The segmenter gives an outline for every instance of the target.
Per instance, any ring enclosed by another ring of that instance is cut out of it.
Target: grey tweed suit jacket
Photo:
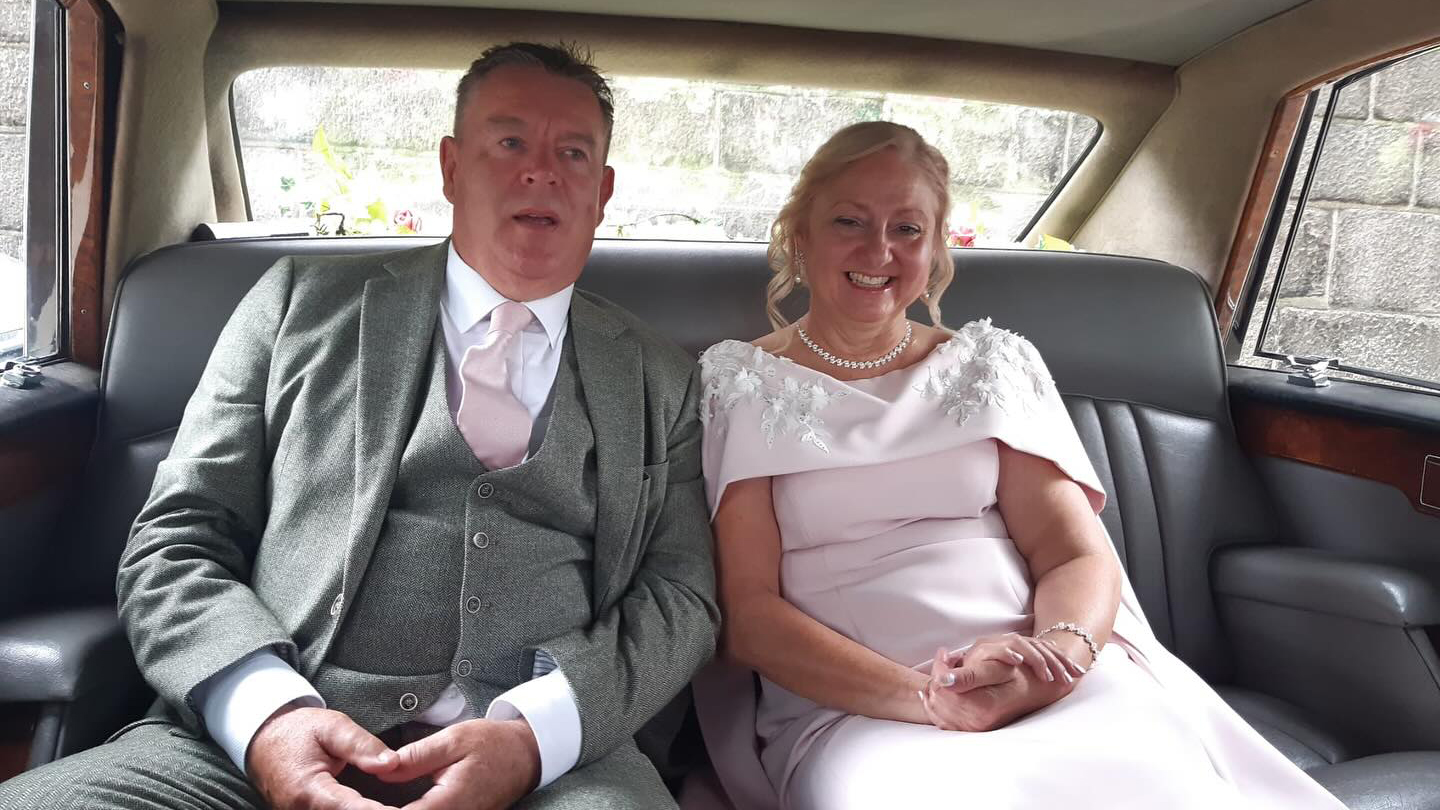
[[[117,585],[121,616],[143,674],[191,731],[202,731],[193,692],[201,682],[253,651],[271,647],[309,678],[324,658],[361,581],[384,518],[437,322],[448,249],[444,244],[377,256],[283,258],[264,275],[236,309],[219,340],[122,556]],[[719,615],[714,596],[712,545],[700,467],[699,382],[694,361],[621,308],[578,290],[572,300],[570,326],[585,401],[595,437],[598,490],[590,625],[535,645],[553,656],[573,688],[582,721],[581,765],[594,761],[630,737],[677,693],[713,652]],[[536,593],[533,610],[545,612],[548,601],[580,595]]]

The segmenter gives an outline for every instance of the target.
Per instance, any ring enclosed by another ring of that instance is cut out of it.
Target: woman
[[[736,681],[717,668],[696,682],[697,704],[720,778],[736,804],[833,809],[927,800],[996,808],[1063,807],[1338,808],[1342,805],[1278,753],[1156,641],[1143,620],[1098,516],[1105,497],[1040,357],[1025,339],[979,320],[955,332],[907,321],[905,311],[921,298],[939,325],[939,301],[954,272],[944,242],[948,168],[943,157],[908,127],[873,121],[841,130],[808,162],[773,229],[768,310],[777,330],[752,344],[725,340],[703,354],[706,477],[715,531],[727,659],[761,674],[758,708],[748,674]],[[810,311],[787,326],[775,304],[801,284],[809,289]]]

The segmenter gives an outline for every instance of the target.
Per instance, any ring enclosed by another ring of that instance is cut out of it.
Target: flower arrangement
[[[963,225],[958,228],[949,228],[946,239],[946,243],[947,247],[974,247],[976,238],[976,230],[972,227]]]
[[[280,207],[281,217],[309,218],[312,235],[375,235],[388,234],[411,235],[420,233],[422,218],[410,208],[397,209],[392,214],[382,196],[374,190],[374,178],[358,177],[335,151],[321,125],[316,130],[312,139],[310,151],[329,172],[322,185],[305,189],[307,198]],[[287,194],[294,194],[298,182],[293,177],[283,176],[280,180],[281,191]]]

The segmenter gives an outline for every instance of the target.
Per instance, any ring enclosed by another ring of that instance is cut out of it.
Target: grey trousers
[[[214,743],[173,734],[174,725],[158,722],[134,727],[112,742],[62,759],[0,783],[0,810],[248,810],[266,807],[243,775]],[[645,810],[677,807],[651,764],[632,744],[627,744],[598,761],[570,772],[515,805],[524,810]]]

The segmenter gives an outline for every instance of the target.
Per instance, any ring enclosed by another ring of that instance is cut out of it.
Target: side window
[[[615,130],[608,161],[617,171],[617,187],[597,236],[613,238],[767,241],[770,226],[805,159],[835,130],[858,121],[886,119],[912,126],[945,154],[951,167],[953,243],[1007,246],[1021,238],[1099,137],[1099,123],[1074,112],[939,97],[769,85],[762,86],[648,77],[610,77],[615,99]],[[275,232],[307,230],[315,234],[449,233],[450,209],[442,194],[436,150],[440,137],[450,132],[458,71],[305,67],[280,67],[251,70],[234,80],[232,100],[252,221],[274,220]]]
[[[7,190],[0,198],[0,360],[16,358],[26,353],[27,281],[24,240],[27,125],[29,106],[29,89],[32,66],[31,42],[33,27],[33,0],[0,0],[0,188]]]
[[[1274,242],[1268,256],[1257,257],[1256,266],[1264,266],[1244,335],[1240,364],[1273,368],[1286,367],[1286,356],[1333,360],[1344,376],[1440,391],[1440,49],[1432,49],[1372,68],[1313,91],[1293,152],[1295,175],[1285,199],[1271,213]]]

